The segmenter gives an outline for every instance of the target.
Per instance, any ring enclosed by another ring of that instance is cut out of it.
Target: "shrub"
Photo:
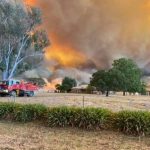
[[[108,122],[110,122],[112,113],[106,109],[90,108],[86,108],[84,109],[80,109],[76,115],[75,120],[76,118],[75,123],[75,125],[80,128],[87,129],[101,129],[108,128],[110,123]]]
[[[2,103],[1,101],[0,106],[0,119],[2,119],[21,122],[26,122],[35,121],[33,120],[41,121],[48,124],[48,126],[53,127],[75,127],[85,129],[116,129],[127,134],[138,135],[150,135],[150,112],[142,111],[122,111],[117,113],[113,113],[110,111],[106,109],[96,108],[79,108],[63,107],[49,108],[43,105],[35,104],[30,104],[24,105],[12,103]]]
[[[14,111],[14,120],[16,121],[25,122],[29,122],[34,120],[38,120],[36,119],[41,120],[44,116],[45,118],[45,113],[47,112],[47,108],[45,106],[36,104],[35,105],[29,104],[27,105],[19,105]]]
[[[74,126],[79,128],[88,129],[99,129],[108,128],[108,123],[111,117],[111,112],[105,109],[87,108],[84,109],[80,108],[74,108],[61,107],[57,108],[53,108],[49,110],[48,115],[48,125],[52,127],[59,127]]]
[[[149,135],[150,133],[150,112],[135,111],[131,112],[133,111],[121,111],[123,112],[119,112],[116,116],[118,117],[116,117],[115,126],[121,131],[128,134],[139,135]]]
[[[12,118],[12,115],[14,110],[17,105],[18,104],[10,103],[0,103],[0,119],[8,119]]]
[[[0,106],[0,119],[7,119],[17,121],[23,122],[27,122],[35,120],[47,119],[45,118],[47,111],[47,107],[43,105],[37,104],[30,104],[24,105],[12,103],[2,103],[1,101]]]
[[[72,110],[71,108],[63,107],[59,107],[57,108],[53,108],[49,109],[47,119],[48,117],[48,126],[53,127],[65,127],[70,125],[70,122],[72,114]]]

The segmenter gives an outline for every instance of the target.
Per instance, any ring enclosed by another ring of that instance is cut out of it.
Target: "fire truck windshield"
[[[3,85],[9,85],[9,82],[7,81],[0,81],[0,84]]]

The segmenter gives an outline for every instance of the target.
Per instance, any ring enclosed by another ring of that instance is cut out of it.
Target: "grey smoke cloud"
[[[36,5],[40,7],[43,11],[44,25],[49,34],[53,45],[53,38],[57,37],[58,43],[64,45],[66,44],[70,46],[75,50],[80,52],[84,54],[88,60],[87,64],[92,64],[92,68],[100,69],[110,67],[113,60],[120,57],[128,57],[134,59],[138,64],[142,68],[146,66],[150,63],[149,59],[150,53],[149,49],[150,47],[150,4],[149,0],[77,0],[37,0]],[[89,70],[87,71],[90,65],[82,64],[73,69],[81,71],[85,69],[85,73],[89,73],[93,71]],[[60,64],[57,69],[62,69]],[[63,71],[69,73],[64,68]],[[48,49],[52,51],[54,49]],[[55,35],[55,37],[52,36]]]

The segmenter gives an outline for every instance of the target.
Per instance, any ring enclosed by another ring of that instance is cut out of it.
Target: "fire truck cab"
[[[8,80],[0,81],[0,96],[6,96],[4,95],[14,96],[26,96],[30,97],[34,96],[34,93],[37,89],[38,91],[38,89],[37,85],[31,83],[18,80],[12,79]]]

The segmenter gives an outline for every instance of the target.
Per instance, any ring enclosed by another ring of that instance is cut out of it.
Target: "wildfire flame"
[[[36,0],[25,0],[25,3],[28,5],[35,6],[36,2]]]
[[[86,59],[84,55],[83,54],[68,46],[66,45],[68,44],[62,45],[64,44],[59,44],[53,37],[52,39],[52,45],[46,49],[46,51],[45,56],[47,60],[54,60],[58,62],[61,66],[68,67],[76,67],[86,62]]]
[[[62,79],[60,78],[54,79],[54,80],[50,82],[46,79],[44,77],[44,80],[46,84],[47,85],[43,88],[46,90],[52,90],[52,91],[56,90],[55,86],[58,84],[61,84],[62,83]]]

